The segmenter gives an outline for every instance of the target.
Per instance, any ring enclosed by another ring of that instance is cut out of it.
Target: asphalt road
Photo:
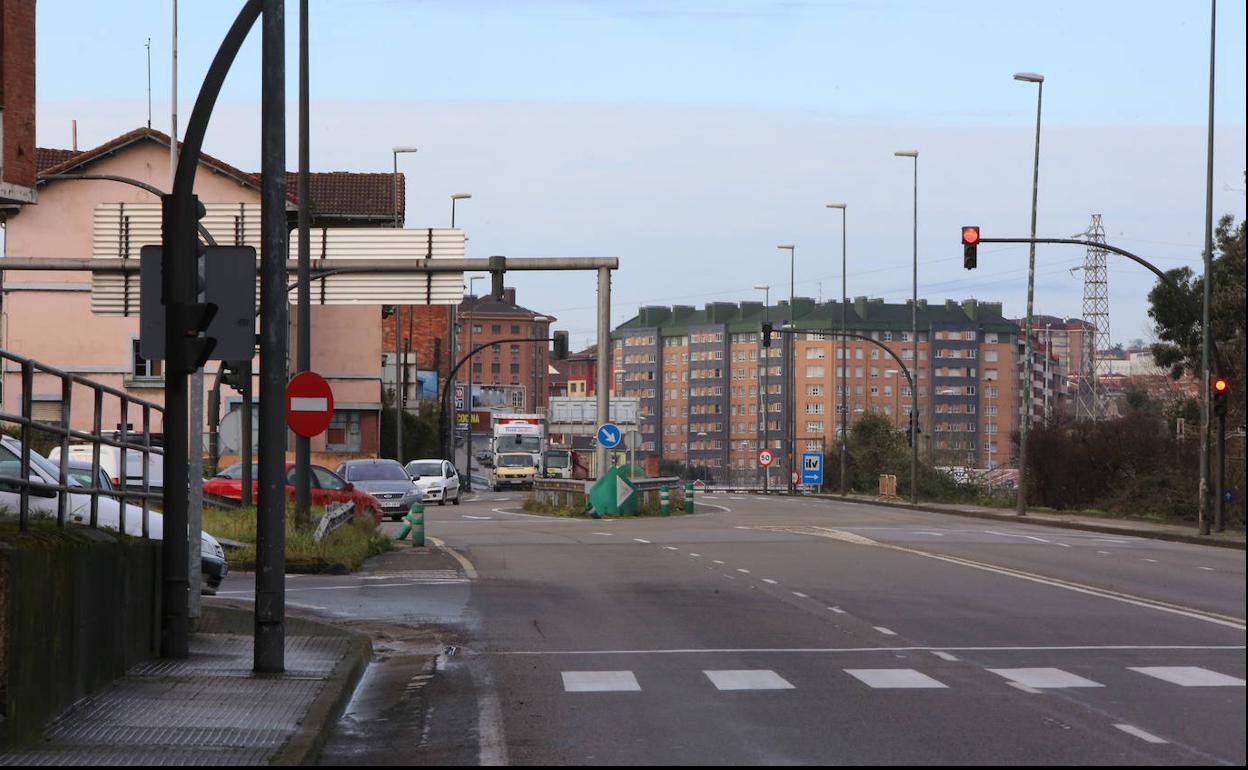
[[[428,530],[456,553],[387,555],[391,577],[295,578],[290,600],[341,622],[368,624],[393,648],[374,668],[326,751],[325,763],[698,764],[1245,764],[1245,554],[1240,551],[806,499],[720,495],[705,497],[697,515],[666,519],[570,520],[518,513],[519,496],[487,493],[459,507],[428,508]],[[403,570],[402,565],[439,558],[439,570]]]

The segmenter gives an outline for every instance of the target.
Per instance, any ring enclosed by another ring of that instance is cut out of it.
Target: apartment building
[[[699,310],[689,306],[645,307],[613,332],[613,392],[641,398],[642,452],[711,469],[713,475],[747,478],[758,474],[757,453],[765,445],[775,451],[782,474],[788,470],[788,434],[792,429],[796,452],[831,451],[837,444],[843,403],[847,426],[867,413],[882,416],[902,431],[908,426],[916,386],[921,450],[937,464],[994,467],[1010,464],[1013,450],[1010,438],[1017,426],[1018,388],[1012,387],[1018,368],[1018,329],[1002,316],[1000,303],[946,301],[942,306],[918,302],[918,340],[911,338],[911,306],[858,296],[846,309],[848,331],[869,338],[840,340],[819,332],[840,330],[842,308],[839,302],[818,303],[807,297],[769,307],[757,302],[711,303]],[[762,322],[791,323],[797,329],[763,348],[760,332]],[[791,371],[794,397],[787,389]]]
[[[551,324],[558,319],[517,305],[515,288],[506,287],[500,300],[490,295],[467,295],[458,307],[456,331],[458,355],[461,359],[479,346],[488,345],[462,367],[456,377],[457,383],[467,384],[469,364],[471,368],[472,393],[470,409],[502,408],[531,413],[546,409],[550,342],[544,341],[551,336]],[[457,403],[456,409],[466,408]]]

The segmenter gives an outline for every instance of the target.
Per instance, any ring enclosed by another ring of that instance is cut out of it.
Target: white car
[[[117,447],[102,445],[100,452],[100,467],[106,472],[115,488],[133,491],[143,489],[143,454],[137,451],[126,450],[126,471],[124,479],[119,472],[121,449]],[[163,488],[163,454],[148,454],[148,486],[158,492]],[[69,445],[69,456],[70,460],[92,463],[92,444],[75,443]],[[49,452],[47,459],[58,467],[61,451],[60,446],[55,446]]]
[[[443,506],[449,500],[457,506],[461,501],[460,478],[453,464],[441,459],[411,460],[405,467],[406,472],[423,494],[423,502],[436,502]]]
[[[223,548],[213,536],[201,531],[201,565],[203,572],[203,593],[214,594],[228,570]],[[20,478],[20,441],[4,435],[0,440],[0,475]],[[101,495],[98,500],[97,523],[99,528],[119,531],[122,505],[115,499]],[[30,470],[32,480],[50,484],[58,483],[59,467],[32,450],[30,454]],[[56,517],[58,492],[31,490],[29,497],[29,510],[33,515]],[[67,520],[79,524],[90,525],[90,495],[70,493],[68,497]],[[125,504],[125,533],[134,536],[142,536],[143,510],[137,505]],[[0,505],[16,515],[20,506],[20,491],[15,485],[0,483]],[[148,511],[149,535],[153,540],[161,540],[163,533],[163,514]],[[82,486],[71,477],[69,486]]]

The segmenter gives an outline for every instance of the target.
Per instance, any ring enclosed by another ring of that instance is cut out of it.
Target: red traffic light
[[[980,239],[980,228],[977,226],[968,226],[962,228],[962,245],[976,245]]]
[[[1212,386],[1214,391],[1217,393],[1224,393],[1228,391],[1229,387],[1229,381],[1224,377],[1216,377],[1213,382]]]

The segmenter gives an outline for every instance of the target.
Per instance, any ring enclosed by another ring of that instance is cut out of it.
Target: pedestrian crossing
[[[1080,688],[1104,688],[1105,684],[1061,668],[1003,668],[985,669],[1020,690],[1038,693],[1048,690]],[[1244,679],[1197,666],[1124,667],[1137,675],[1179,687],[1245,687]],[[950,689],[949,685],[930,675],[911,668],[882,668],[866,669],[840,669],[850,679],[875,690],[905,689]],[[734,669],[730,670],[703,670],[702,674],[717,691],[757,691],[802,689],[771,669]],[[606,671],[561,671],[564,692],[572,693],[593,692],[640,692],[644,688],[632,670],[610,670]]]

